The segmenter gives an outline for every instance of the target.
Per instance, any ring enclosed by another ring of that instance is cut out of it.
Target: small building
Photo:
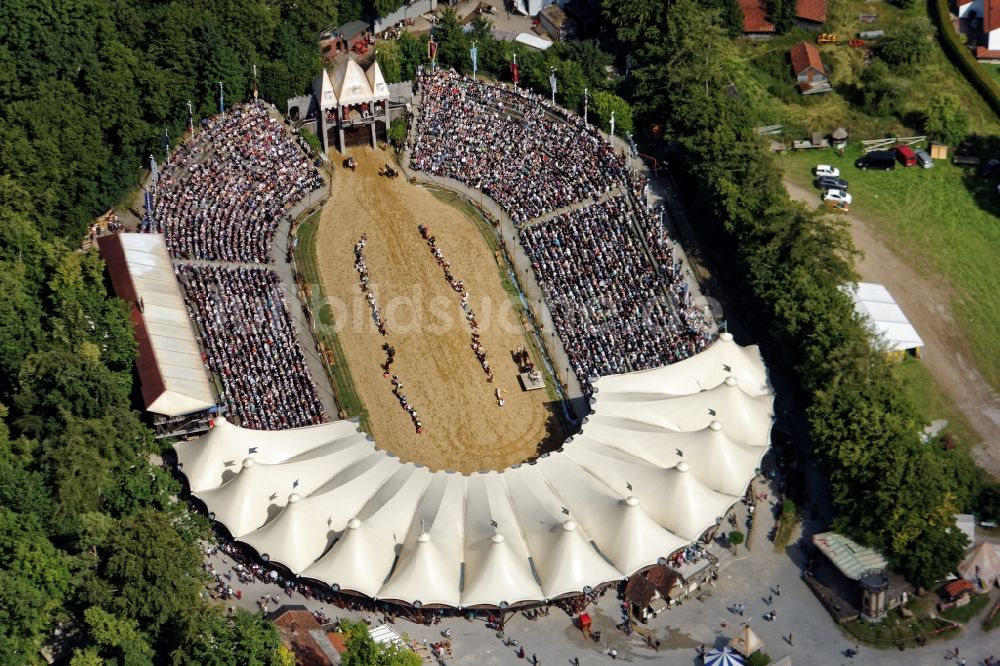
[[[880,342],[885,345],[887,356],[894,361],[902,360],[906,354],[910,353],[919,358],[922,352],[924,343],[915,329],[884,285],[871,283],[859,283],[848,289],[852,295],[856,311],[868,319],[872,328]]]
[[[827,71],[821,59],[818,49],[811,43],[803,41],[793,46],[789,52],[793,73],[797,81],[799,90],[804,94],[811,94],[823,92],[829,92],[832,88],[827,78]]]
[[[848,141],[849,135],[846,129],[842,127],[838,127],[832,132],[831,137],[833,141],[833,148],[841,151],[845,149]]]
[[[562,41],[574,34],[575,30],[574,22],[560,6],[554,4],[546,7],[539,12],[538,17],[541,25],[553,40],[557,42]]]
[[[768,18],[765,0],[739,0],[739,6],[743,16],[743,35],[753,40],[766,40],[774,36],[776,30],[774,25]]]
[[[932,159],[943,159],[947,160],[949,155],[949,148],[947,145],[938,143],[930,143],[930,154]]]
[[[624,595],[629,614],[636,619],[643,622],[657,615],[668,607],[672,598],[677,596],[674,589],[680,581],[680,576],[663,565],[658,565],[642,573],[637,573],[630,577],[626,585]]]
[[[974,16],[981,16],[982,20],[980,40],[976,52],[976,57],[981,60],[1000,62],[1000,0],[978,0],[982,3],[981,7],[975,2],[971,3],[970,7],[965,10],[965,16],[970,19]]]
[[[879,553],[873,549],[862,545],[843,535],[833,532],[814,534],[812,541],[815,547],[844,578],[853,583],[855,596],[860,590],[860,617],[871,622],[877,622],[885,616],[886,611],[905,603],[908,598],[907,586],[901,578],[890,576],[887,560]],[[855,606],[857,600],[856,596],[848,602]]]
[[[353,50],[360,44],[366,44],[371,38],[371,27],[366,21],[356,20],[342,25],[334,31],[328,44],[325,50],[331,50],[336,54],[349,52]]]
[[[341,662],[341,655],[347,650],[343,635],[336,632],[327,631],[310,611],[304,605],[290,605],[281,607],[267,615],[267,619],[274,623],[284,645],[295,655],[295,664],[307,664],[311,666],[338,666]]]
[[[600,0],[571,0],[563,7],[567,14],[574,22],[576,26],[578,36],[588,35],[599,29],[601,24],[601,7]]]
[[[818,30],[825,22],[827,18],[826,13],[827,9],[826,4],[826,0],[798,0],[796,4],[795,19],[796,26],[805,29]]]

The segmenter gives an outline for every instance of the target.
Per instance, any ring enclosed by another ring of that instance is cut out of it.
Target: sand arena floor
[[[438,199],[430,192],[400,178],[390,179],[377,175],[380,167],[393,161],[390,153],[357,147],[349,152],[358,161],[355,173],[336,165],[330,201],[324,208],[316,244],[317,257],[337,331],[356,388],[369,413],[371,428],[377,447],[435,470],[447,469],[468,473],[486,469],[499,470],[539,453],[541,444],[558,428],[545,390],[521,392],[512,351],[527,344],[527,337],[508,294],[503,289],[495,257],[475,223],[462,212]],[[460,304],[460,295],[452,289],[417,228],[420,223],[428,226],[456,278],[464,282],[496,380],[491,385],[471,348],[470,328]],[[354,245],[364,233],[368,238],[364,252],[374,292],[388,331],[387,338],[378,333],[354,266]],[[390,379],[383,377],[384,341],[397,348],[392,370],[404,384],[403,392],[417,411],[425,431],[417,435],[410,417],[393,394]],[[506,403],[499,408],[495,394],[499,387]]]

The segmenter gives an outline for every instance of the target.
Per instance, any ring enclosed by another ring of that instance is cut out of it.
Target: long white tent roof
[[[298,575],[375,598],[425,606],[469,607],[510,605],[583,592],[602,583],[627,577],[697,539],[742,496],[769,445],[773,395],[758,349],[738,347],[729,334],[725,334],[704,353],[665,368],[597,379],[593,410],[579,434],[554,453],[504,471],[470,475],[431,471],[375,449],[374,443],[349,420],[281,432],[245,431],[220,418],[202,439],[176,444],[179,461],[192,490],[234,537]]]
[[[140,353],[137,363],[144,402],[149,411],[170,417],[208,410],[216,406],[216,401],[178,281],[175,276],[163,235],[123,233],[100,237],[98,242],[102,256],[106,262],[116,294],[134,305],[133,316]]]
[[[858,283],[852,293],[856,312],[868,318],[878,335],[886,342],[890,351],[905,351],[922,348],[925,344],[915,329],[884,285],[872,283]]]

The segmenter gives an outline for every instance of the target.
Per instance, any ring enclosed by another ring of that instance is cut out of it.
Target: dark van
[[[855,166],[860,169],[874,169],[891,170],[895,169],[896,159],[894,151],[873,151],[866,154],[856,160]]]
[[[906,167],[916,166],[917,161],[915,152],[908,146],[898,146],[895,150],[896,158],[898,159],[899,163]]]

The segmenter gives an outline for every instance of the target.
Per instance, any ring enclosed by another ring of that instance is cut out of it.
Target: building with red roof
[[[765,0],[739,0],[739,4],[743,17],[743,34],[753,39],[767,39],[774,35],[775,31],[775,27],[773,23],[768,20],[766,8],[765,4]]]
[[[810,28],[817,28],[823,24],[827,18],[827,14],[826,0],[797,0],[795,16],[796,22],[799,27]]]

